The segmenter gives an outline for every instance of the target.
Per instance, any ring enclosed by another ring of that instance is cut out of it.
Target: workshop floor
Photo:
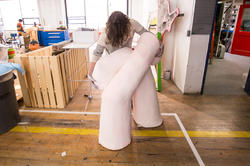
[[[88,165],[86,166],[99,165],[128,166],[136,165],[143,166],[189,165],[192,166],[206,164],[204,165],[233,166],[241,166],[249,165],[250,161],[250,96],[203,96],[183,95],[169,82],[163,81],[163,92],[158,94],[161,112],[168,114],[163,114],[164,124],[158,128],[150,129],[137,128],[132,121],[133,134],[132,143],[127,147],[119,151],[111,151],[104,148],[98,144],[99,115],[84,115],[76,112],[83,112],[87,99],[82,95],[88,91],[85,83],[79,88],[75,96],[65,109],[59,111],[66,111],[63,113],[55,112],[59,110],[51,110],[55,113],[46,113],[24,112],[30,109],[21,107],[21,113],[22,123],[7,133],[0,135],[0,165],[7,166],[71,166]],[[87,112],[99,112],[100,100],[100,92],[94,91],[94,97],[88,106]],[[186,135],[183,134],[186,130],[191,139]]]
[[[225,53],[225,55],[224,59],[213,58],[212,64],[209,64],[208,67],[204,90],[204,94],[209,95],[247,95],[243,88],[245,84],[243,80],[243,73],[244,73],[248,74],[250,66],[250,57],[231,54],[229,53]]]

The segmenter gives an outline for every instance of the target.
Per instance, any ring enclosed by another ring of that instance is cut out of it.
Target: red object
[[[241,29],[243,15],[244,9],[246,9],[250,8],[250,4],[244,4],[240,6],[240,7],[237,24],[236,27],[234,34],[234,35],[231,52],[232,54],[236,54],[245,56],[249,56],[250,58],[250,31],[243,31],[242,27]],[[244,3],[248,1],[249,2],[250,2],[249,0],[245,0]]]
[[[9,50],[8,55],[15,54],[15,51],[10,51]]]
[[[36,50],[40,48],[40,46],[37,42],[37,44],[29,44],[29,49],[33,51],[34,50]]]
[[[215,31],[216,21],[214,21],[213,33],[212,38],[211,45],[210,54],[210,58],[209,56],[210,62],[211,62],[213,58],[214,48],[214,43]]]

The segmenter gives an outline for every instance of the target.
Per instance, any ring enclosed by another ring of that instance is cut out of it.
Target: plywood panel
[[[45,77],[48,89],[49,98],[50,102],[50,107],[52,108],[56,108],[56,102],[54,90],[54,85],[52,80],[52,76],[51,69],[49,61],[49,57],[42,57],[44,58],[43,61],[44,65]]]
[[[37,66],[37,70],[39,77],[40,75],[40,83],[42,95],[43,96],[44,106],[46,108],[50,108],[50,104],[49,100],[48,95],[47,85],[45,76],[43,60],[44,58],[48,58],[46,57],[37,56],[35,60],[35,61],[37,65],[36,68]]]
[[[33,86],[34,86],[36,98],[38,106],[39,107],[43,108],[41,107],[45,106],[43,104],[43,99],[41,93],[39,76],[40,77],[37,72],[36,69],[35,57],[31,56],[29,56],[30,67],[32,79],[34,84]]]
[[[24,68],[26,77],[26,84],[29,89],[31,102],[32,107],[37,107],[38,103],[37,105],[37,102],[34,89],[33,86],[34,82],[33,84],[31,73],[30,65],[29,61],[29,57],[27,56],[21,56],[21,62]]]
[[[21,90],[23,95],[23,99],[26,106],[31,107],[32,105],[30,97],[29,90],[27,87],[26,80],[26,75],[23,75],[19,72],[17,72],[18,74],[19,81],[21,88],[22,86]],[[22,66],[22,68],[24,68],[21,62],[21,60],[20,56],[15,56],[15,60],[14,58],[15,63],[21,64]]]
[[[65,71],[66,71],[65,68],[65,63],[64,59],[65,53],[61,53],[63,54],[58,55],[60,59],[61,68],[63,83],[65,97],[65,101],[68,102],[69,100],[69,98],[67,86],[66,74]]]
[[[60,108],[64,108],[64,107],[66,104],[64,99],[65,97],[64,98],[64,94],[63,91],[64,93],[62,78],[60,73],[59,75],[61,68],[60,70],[59,62],[59,58],[57,56],[53,56],[49,59],[51,60],[51,65],[52,73],[55,89],[56,99],[57,103],[57,107]]]

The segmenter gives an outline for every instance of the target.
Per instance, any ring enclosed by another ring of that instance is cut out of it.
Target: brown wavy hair
[[[107,37],[106,40],[106,44],[110,44],[114,47],[117,47],[122,45],[123,41],[126,41],[128,38],[130,33],[130,29],[131,25],[129,19],[126,15],[119,11],[114,11],[110,16],[106,24],[106,33]]]

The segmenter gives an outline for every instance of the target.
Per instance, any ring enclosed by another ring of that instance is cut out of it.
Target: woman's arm
[[[92,75],[96,62],[90,62],[89,66],[88,75],[91,76],[92,76]]]
[[[93,53],[90,57],[90,62],[89,66],[88,75],[90,75],[91,77],[92,74],[96,63],[102,55],[105,48],[105,47],[98,44],[97,45]]]
[[[132,28],[136,33],[140,35],[144,33],[144,32],[148,32],[149,31],[145,29],[138,21],[131,19],[131,24]]]

